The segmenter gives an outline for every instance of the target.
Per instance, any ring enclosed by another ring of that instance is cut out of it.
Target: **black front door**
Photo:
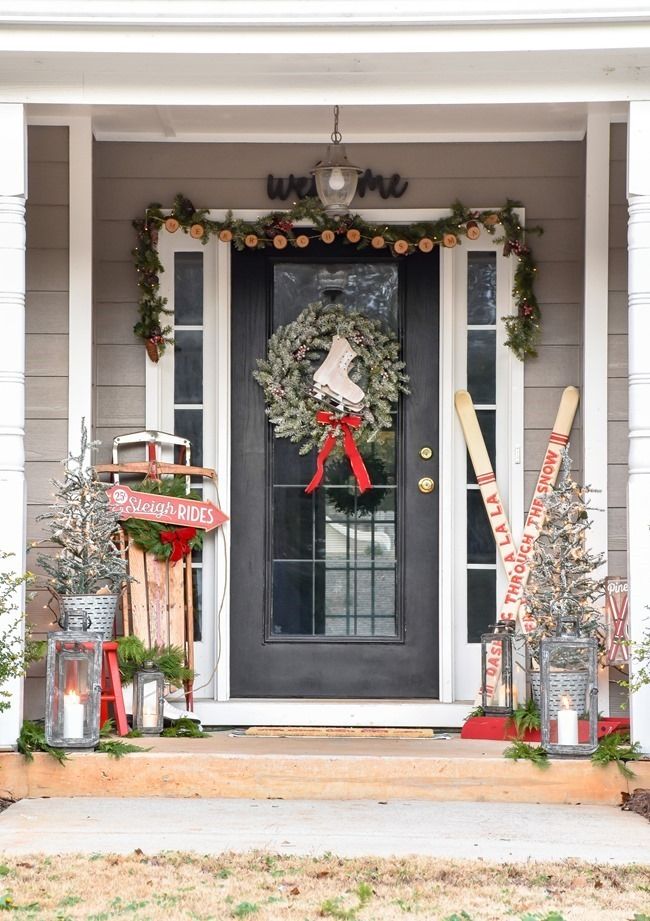
[[[436,698],[438,694],[438,492],[423,493],[417,484],[426,476],[437,482],[438,412],[438,343],[439,265],[437,252],[396,259],[386,252],[351,253],[350,247],[312,243],[307,251],[280,255],[275,251],[233,252],[232,302],[231,695],[237,697],[378,698]],[[341,304],[388,323],[401,338],[412,394],[403,397],[392,428],[371,445],[359,445],[372,477],[373,489],[359,497],[344,461],[329,461],[325,480],[311,496],[303,492],[315,469],[315,455],[299,456],[298,447],[285,439],[275,439],[264,412],[263,392],[251,375],[273,329],[294,320],[308,304],[318,300]]]

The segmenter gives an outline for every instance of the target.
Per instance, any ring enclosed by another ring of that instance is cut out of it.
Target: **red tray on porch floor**
[[[472,717],[466,721],[461,731],[461,739],[471,739],[508,741],[515,737],[514,727],[508,717],[485,716],[483,717]],[[614,717],[600,719],[598,723],[598,739],[615,731],[629,731],[630,722],[628,718]],[[541,734],[538,730],[525,732],[521,739],[526,742],[541,742]],[[587,741],[588,731],[588,722],[580,720],[579,725],[579,739],[582,743]]]

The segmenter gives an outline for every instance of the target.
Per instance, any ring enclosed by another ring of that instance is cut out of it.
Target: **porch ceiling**
[[[325,144],[331,130],[331,106],[119,106],[29,105],[28,110],[29,121],[36,123],[79,115],[90,116],[96,140],[281,143],[312,142]],[[341,128],[347,143],[384,143],[509,140],[575,140],[584,137],[589,106],[585,103],[534,105],[424,105],[346,106],[341,113]],[[625,120],[627,108],[623,103],[608,107],[613,119]]]
[[[22,0],[6,3],[0,13],[0,102],[26,101],[49,104],[167,106],[245,106],[276,105],[416,106],[588,102],[646,100],[650,93],[650,16],[644,0],[590,0],[547,0],[546,4],[501,0],[488,4],[467,0],[447,5],[423,0],[355,0],[310,0],[299,4],[292,0],[101,0]]]

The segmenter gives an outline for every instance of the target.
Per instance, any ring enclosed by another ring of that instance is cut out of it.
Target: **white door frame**
[[[198,697],[194,709],[206,725],[329,725],[460,726],[473,702],[455,700],[454,668],[471,667],[478,678],[476,650],[471,650],[467,661],[458,662],[457,636],[459,627],[454,616],[459,600],[457,571],[458,555],[454,542],[458,540],[459,517],[457,511],[459,470],[464,474],[465,449],[453,408],[453,393],[463,383],[454,308],[458,298],[457,263],[469,247],[483,249],[496,245],[485,234],[475,245],[464,239],[456,250],[441,248],[440,270],[439,427],[439,479],[445,486],[441,493],[439,515],[440,539],[439,628],[440,697],[436,701],[377,700],[239,699],[230,698],[230,625],[229,608],[230,534],[228,524],[217,535],[218,559],[214,568],[215,587],[213,601],[220,614],[211,628],[204,618],[205,643],[212,643],[212,664],[205,655],[200,657],[204,668],[216,669],[216,683],[205,673],[197,678],[197,687],[206,684],[209,697]],[[231,407],[230,356],[230,280],[231,244],[215,241],[202,249],[205,254],[204,293],[205,300],[204,393],[216,393],[214,408],[205,414],[204,465],[216,467],[219,478],[219,499],[224,512],[230,514],[230,411]],[[505,349],[500,375],[509,385],[501,391],[514,394],[499,435],[509,442],[502,468],[507,481],[500,485],[505,496],[511,495],[510,512],[515,532],[523,505],[523,366]],[[167,354],[157,365],[146,359],[146,428],[169,429],[170,385],[173,378],[173,354]],[[410,223],[436,220],[449,214],[449,209],[373,209],[358,212],[368,222]],[[185,235],[170,235],[161,230],[159,248],[162,264],[170,268],[175,250],[196,250],[202,245]],[[500,260],[508,266],[507,281],[499,282],[499,316],[511,310],[512,260]],[[173,271],[168,271],[161,276],[161,293],[173,308]],[[234,216],[248,221],[258,218],[262,210],[237,211]],[[225,211],[210,210],[211,220],[224,220]],[[225,419],[227,424],[210,426],[209,419]],[[499,320],[498,345],[503,343],[502,325]]]

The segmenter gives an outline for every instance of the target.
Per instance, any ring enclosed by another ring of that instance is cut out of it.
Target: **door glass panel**
[[[174,258],[174,321],[177,326],[203,324],[203,254],[192,252],[177,252]]]
[[[496,553],[495,540],[481,494],[477,489],[467,491],[467,563],[488,564],[496,564]]]
[[[496,325],[496,252],[468,252],[467,263],[468,278],[467,291],[467,308],[468,316],[467,321],[469,325]]]
[[[202,404],[203,400],[203,335],[202,330],[176,330],[174,336],[175,375],[174,380],[174,404]]]
[[[398,633],[396,532],[398,513],[396,507],[397,447],[394,429],[380,434],[373,444],[358,444],[374,486],[360,496],[347,459],[330,456],[322,485],[309,496],[303,491],[315,471],[315,453],[300,457],[297,446],[283,439],[272,440],[272,570],[273,576],[270,637],[395,637]],[[396,263],[283,263],[274,265],[273,310],[274,328],[293,321],[309,302],[338,303],[381,321],[398,333],[399,327],[398,268]]]
[[[492,330],[479,330],[469,329],[468,336],[467,375],[468,384],[467,388],[470,393],[475,404],[494,404],[496,399],[496,376],[495,357],[496,333]]]
[[[355,263],[330,263],[326,264],[298,263],[276,265],[274,273],[274,327],[285,325],[294,320],[300,311],[310,304],[318,301],[340,304],[382,321],[396,332],[398,327],[398,269],[396,264],[365,262]]]
[[[496,569],[490,568],[488,569],[468,569],[467,574],[467,592],[468,602],[467,619],[468,643],[479,643],[482,635],[495,620],[496,596]]]

